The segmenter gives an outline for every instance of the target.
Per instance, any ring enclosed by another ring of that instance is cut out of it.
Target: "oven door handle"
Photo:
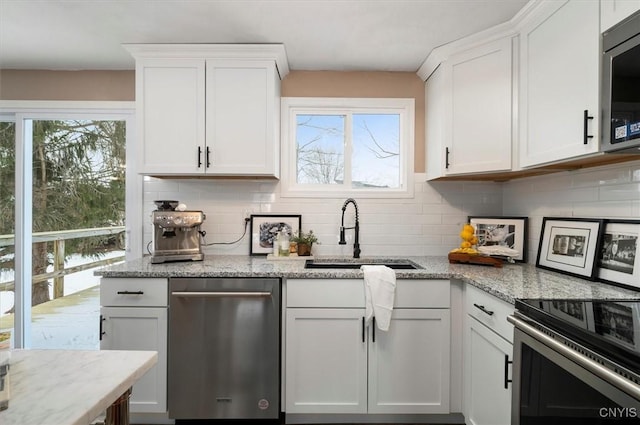
[[[637,399],[640,399],[640,386],[637,385],[604,367],[597,362],[585,356],[580,354],[530,325],[524,321],[514,316],[508,316],[507,320],[511,323],[518,329],[526,333],[532,337],[585,369],[622,391]],[[514,359],[514,361],[519,361],[519,359]]]
[[[272,295],[271,292],[247,292],[237,291],[215,292],[201,291],[199,292],[193,291],[191,292],[172,292],[171,295],[176,297],[193,298],[213,298],[236,297],[269,297]]]

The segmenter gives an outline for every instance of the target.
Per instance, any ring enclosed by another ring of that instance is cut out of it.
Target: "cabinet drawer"
[[[102,278],[100,286],[100,301],[102,306],[126,306],[135,307],[168,306],[168,280],[163,278]]]
[[[287,307],[328,308],[361,308],[365,307],[364,283],[362,279],[289,279],[287,283]],[[394,300],[394,308],[450,308],[450,284],[448,280],[418,280],[404,279],[397,281],[396,292]]]
[[[487,293],[480,289],[469,284],[467,284],[465,289],[466,293],[466,310],[468,314],[487,326],[504,338],[512,343],[513,340],[513,326],[507,321],[507,317],[514,313],[514,306]]]

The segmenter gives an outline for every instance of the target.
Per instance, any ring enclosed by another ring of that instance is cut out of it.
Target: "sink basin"
[[[320,259],[308,260],[305,263],[305,269],[358,269],[363,265],[383,265],[393,269],[407,270],[416,269],[422,269],[422,267],[415,263],[409,260],[403,259],[383,260],[385,259],[348,259],[340,260],[332,259],[330,260]]]

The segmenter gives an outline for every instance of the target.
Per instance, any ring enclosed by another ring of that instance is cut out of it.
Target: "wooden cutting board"
[[[496,258],[487,256],[479,255],[475,255],[463,253],[449,253],[448,255],[449,263],[455,264],[460,263],[473,264],[491,266],[501,268],[503,264],[503,260]]]

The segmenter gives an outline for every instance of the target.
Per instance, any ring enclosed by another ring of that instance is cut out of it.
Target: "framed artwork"
[[[486,246],[500,246],[512,249],[518,251],[518,255],[511,258],[518,262],[527,262],[527,249],[528,217],[480,217],[468,216],[468,222],[474,227],[479,247]]]
[[[291,237],[297,233],[301,228],[301,215],[250,215],[250,255],[266,255],[273,252],[273,243],[276,236],[279,231],[284,231]]]
[[[640,220],[612,220],[605,221],[605,227],[603,241],[597,263],[599,280],[614,284],[620,285],[631,286],[635,289],[640,288],[640,259],[638,255],[638,240],[640,236]]]
[[[567,218],[543,217],[543,221],[536,266],[542,268],[592,280],[597,280],[597,258],[600,252],[605,224],[603,219]]]

